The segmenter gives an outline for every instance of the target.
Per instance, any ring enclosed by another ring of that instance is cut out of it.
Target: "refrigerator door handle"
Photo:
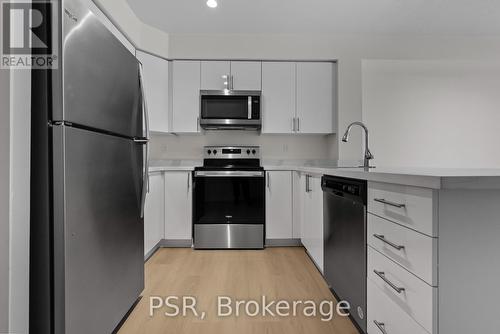
[[[139,76],[140,80],[141,94],[143,105],[144,122],[145,130],[145,138],[137,140],[135,141],[145,144],[145,160],[144,164],[143,185],[141,199],[141,218],[145,217],[144,216],[144,212],[146,196],[146,193],[149,193],[150,186],[149,185],[149,142],[150,138],[149,127],[149,119],[147,103],[145,94],[143,72],[143,66],[141,62],[139,62]]]

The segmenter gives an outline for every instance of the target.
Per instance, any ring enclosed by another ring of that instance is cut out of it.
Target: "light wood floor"
[[[234,299],[261,300],[263,294],[269,300],[313,300],[319,302],[323,300],[334,300],[325,282],[302,247],[281,247],[262,250],[194,250],[186,248],[166,248],[158,250],[148,261],[145,266],[145,288],[142,299],[120,329],[118,334],[136,334],[140,333],[155,334],[180,333],[184,334],[201,333],[205,334],[244,333],[260,334],[264,333],[351,334],[358,333],[349,319],[335,315],[331,321],[321,321],[319,315],[314,318],[304,317],[300,311],[297,317],[250,317],[246,316],[218,318],[217,313],[217,296],[228,296]],[[202,320],[193,316],[165,317],[164,313],[168,309],[161,309],[155,312],[153,317],[149,316],[150,296],[165,296],[196,296],[199,311],[206,311],[206,318]]]

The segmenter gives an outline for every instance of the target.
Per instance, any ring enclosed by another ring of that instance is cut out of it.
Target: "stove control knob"
[[[216,155],[217,154],[217,150],[213,150],[213,154]]]
[[[209,155],[213,152],[210,150],[211,149],[207,150],[207,154],[209,154]]]
[[[246,153],[249,155],[251,151],[248,149],[247,149]]]
[[[254,148],[252,151],[252,154],[256,155],[254,154],[256,154],[256,150]]]

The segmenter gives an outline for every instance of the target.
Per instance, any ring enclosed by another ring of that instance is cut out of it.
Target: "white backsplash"
[[[217,132],[206,132],[203,134],[183,134],[179,135],[165,134],[152,134],[151,143],[151,157],[153,160],[170,159],[202,159],[202,147],[208,145],[256,145],[261,147],[262,159],[337,159],[336,140],[336,135],[262,135],[255,132],[239,131],[219,131]]]

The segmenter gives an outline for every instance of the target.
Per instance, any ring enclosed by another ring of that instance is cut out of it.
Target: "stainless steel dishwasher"
[[[337,299],[349,302],[350,306],[350,316],[353,321],[362,332],[366,333],[366,282],[367,272],[366,227],[366,218],[367,188],[366,181],[328,176],[324,175],[322,179],[322,185],[324,200],[324,275],[331,290]]]

